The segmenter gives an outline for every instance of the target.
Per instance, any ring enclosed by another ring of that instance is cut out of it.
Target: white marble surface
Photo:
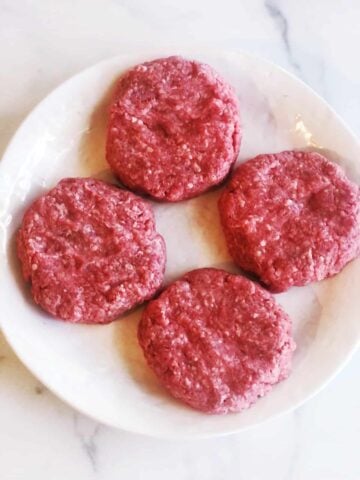
[[[356,51],[360,40],[360,4],[357,0],[302,2],[295,0],[222,0],[184,0],[180,2],[161,0],[116,0],[10,1],[0,0],[0,48],[2,63],[0,78],[0,150],[3,150],[19,123],[32,107],[56,85],[79,70],[104,58],[144,46],[191,45],[246,49],[275,61],[301,77],[330,102],[360,136],[360,70]],[[359,443],[360,390],[359,386],[360,358],[358,354],[332,384],[316,397],[295,412],[243,433],[225,438],[190,442],[166,442],[132,435],[102,426],[75,412],[47,391],[18,361],[0,333],[0,478],[6,480],[21,479],[100,479],[204,479],[355,480],[360,479],[360,459],[355,445]]]

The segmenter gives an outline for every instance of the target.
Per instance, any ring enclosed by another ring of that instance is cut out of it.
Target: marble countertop
[[[295,0],[183,0],[179,2],[171,0],[75,0],[49,1],[41,0],[0,0],[0,39],[2,62],[0,81],[0,154],[25,115],[60,82],[89,65],[122,52],[166,45],[200,46],[247,50],[276,62],[306,81],[340,113],[356,134],[360,137],[360,66],[356,56],[356,49],[360,42],[360,3],[355,1],[318,0],[314,2],[299,2]],[[150,479],[171,479],[322,480],[358,480],[360,476],[360,458],[356,449],[351,447],[359,444],[360,410],[360,353],[356,355],[338,377],[322,392],[296,411],[245,432],[227,437],[202,441],[172,442],[137,436],[103,426],[81,415],[59,400],[37,381],[17,359],[0,332],[0,476],[1,480]]]

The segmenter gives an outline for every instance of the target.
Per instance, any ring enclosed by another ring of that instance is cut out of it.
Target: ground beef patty
[[[207,65],[177,57],[169,57],[141,64],[128,71],[120,80],[110,110],[107,143],[107,159],[112,169],[124,184],[135,191],[144,192],[160,200],[177,201],[196,196],[224,179],[238,155],[240,143],[240,134],[238,104],[234,91],[212,68]]]
[[[79,323],[106,323],[115,319],[123,312],[151,297],[161,285],[165,266],[165,245],[161,236],[156,232],[152,209],[145,201],[133,194],[97,180],[86,178],[71,178],[63,180],[53,189],[35,201],[25,214],[17,239],[18,255],[22,263],[24,279],[31,281],[33,297],[38,304],[51,314],[64,320]]]
[[[207,268],[192,271],[168,287],[158,298],[147,305],[139,325],[138,338],[148,363],[165,387],[176,397],[194,408],[209,413],[223,413],[239,411],[248,407],[289,374],[292,354],[295,345],[291,337],[291,323],[289,317],[275,302],[271,295],[259,286],[244,277],[230,274],[222,270]]]
[[[288,151],[277,154],[261,155],[241,165],[237,170],[220,198],[219,206],[222,223],[230,253],[238,265],[245,270],[254,273],[274,292],[284,291],[293,285],[304,285],[310,282],[321,280],[338,272],[359,253],[360,235],[359,187],[348,180],[340,167],[334,164],[318,153]]]

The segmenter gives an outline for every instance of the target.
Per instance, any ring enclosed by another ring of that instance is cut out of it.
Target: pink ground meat
[[[165,245],[161,236],[156,232],[153,213],[149,204],[133,194],[98,180],[87,178],[69,178],[59,182],[57,186],[35,201],[25,214],[17,239],[18,255],[21,261],[25,280],[30,281],[32,294],[36,303],[53,316],[76,323],[108,323],[136,305],[152,297],[161,285],[165,267]]]
[[[240,146],[240,132],[238,103],[234,90],[208,65],[174,56],[144,63],[129,70],[119,81],[110,110],[106,154],[109,164],[122,183],[134,190],[148,194],[160,200],[177,201],[196,196],[222,181],[226,176],[237,157]]]
[[[149,365],[172,395],[196,409],[209,413],[224,413],[240,411],[247,408],[271,389],[273,385],[286,378],[290,371],[292,352],[296,348],[291,336],[291,321],[269,293],[256,284],[245,278],[212,268],[206,268],[192,271],[168,287],[159,297],[148,304],[140,322],[138,332],[139,342]]]
[[[274,292],[283,291],[294,285],[300,286],[334,275],[359,254],[360,248],[360,218],[359,187],[347,178],[341,168],[318,153],[288,151],[276,154],[261,155],[241,165],[236,171],[220,199],[219,206],[222,223],[230,254],[241,268],[258,276],[260,280]]]

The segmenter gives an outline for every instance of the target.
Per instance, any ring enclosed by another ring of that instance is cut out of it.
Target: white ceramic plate
[[[111,179],[104,157],[106,107],[115,80],[126,68],[141,61],[172,53],[163,51],[141,56],[125,55],[101,63],[73,77],[58,88],[33,111],[20,128],[9,146],[0,166],[0,209],[2,258],[0,264],[1,325],[4,333],[18,355],[34,374],[55,393],[79,410],[104,423],[130,431],[157,436],[178,438],[207,436],[235,432],[263,421],[297,406],[314,394],[340,370],[355,349],[360,337],[360,265],[359,261],[352,262],[335,278],[303,288],[295,288],[277,297],[293,319],[295,339],[298,345],[294,358],[292,375],[246,412],[224,416],[208,416],[197,412],[173,400],[160,386],[145,364],[136,340],[136,327],[140,309],[108,326],[73,325],[52,319],[32,302],[28,287],[22,281],[14,246],[14,237],[24,211],[32,200],[66,176],[94,176]],[[240,161],[261,153],[293,148],[314,148],[324,150],[334,161],[343,165],[352,179],[360,181],[360,148],[355,138],[329,106],[304,84],[272,64],[241,53],[182,51],[178,53],[210,63],[234,85],[238,93],[242,110],[243,138]],[[166,282],[190,269],[203,266],[220,266],[232,269],[219,225],[216,203],[219,192],[213,192],[190,201],[178,204],[155,205],[158,228],[165,237],[168,253]]]

